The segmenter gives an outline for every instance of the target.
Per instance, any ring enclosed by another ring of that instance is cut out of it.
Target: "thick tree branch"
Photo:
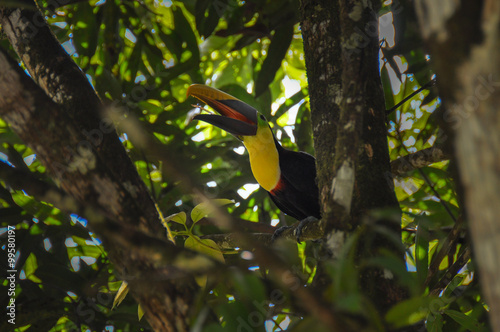
[[[129,273],[134,275],[136,279],[149,279],[153,275],[158,278],[169,279],[173,276],[185,278],[189,276],[208,272],[214,273],[217,263],[204,256],[183,248],[179,248],[162,238],[155,237],[145,233],[130,225],[116,222],[108,217],[106,211],[94,201],[88,201],[83,204],[72,197],[62,190],[36,178],[33,174],[20,170],[0,161],[0,177],[13,189],[25,191],[40,201],[46,202],[68,214],[75,213],[88,220],[93,230],[108,243],[119,244],[124,247],[128,247],[130,252],[134,252],[133,259],[136,265],[143,264],[148,261],[148,265],[159,267],[146,270],[131,269]],[[197,264],[189,264],[189,260],[195,260]],[[178,259],[182,256],[184,260],[181,265]],[[173,270],[166,269],[169,265]],[[156,252],[155,256],[150,254]]]
[[[106,207],[106,215],[111,219],[116,219],[132,225],[139,225],[144,217],[138,208],[134,198],[119,182],[115,181],[99,157],[86,143],[85,137],[79,132],[77,127],[62,108],[51,100],[39,88],[7,54],[0,50],[0,92],[0,114],[10,125],[15,132],[37,153],[37,157],[44,163],[60,182],[63,189],[81,202],[95,202],[97,206]]]
[[[450,160],[451,154],[447,152],[443,146],[433,146],[433,147],[421,150],[416,152],[399,158],[391,162],[391,170],[393,175],[397,176],[402,175],[416,169],[425,167],[431,164],[447,160]]]
[[[140,210],[144,211],[145,218],[143,218],[144,226],[156,232],[161,229],[157,211],[147,189],[130,160],[117,136],[111,120],[101,116],[102,105],[96,93],[84,74],[65,51],[48,26],[41,11],[25,9],[9,9],[0,7],[0,23],[11,44],[34,80],[54,102],[64,108],[71,118],[76,122],[76,131],[82,135],[80,144],[95,150],[102,161],[113,174],[116,180],[127,184],[126,188],[138,203]]]
[[[110,172],[99,156],[87,145],[87,141],[62,107],[54,103],[25,73],[6,53],[0,50],[0,116],[10,124],[14,132],[34,150],[40,160],[54,176],[64,190],[84,206],[96,207],[103,213],[104,218],[95,217],[89,219],[89,227],[97,230],[117,269],[123,275],[140,275],[156,266],[167,266],[151,260],[151,246],[146,246],[147,255],[139,255],[130,244],[127,240],[136,240],[144,233],[149,233],[144,215],[132,193],[124,187],[126,183],[119,182]],[[174,283],[158,280],[154,282],[137,279],[129,282],[132,292],[142,305],[151,324],[156,330],[175,330],[174,326],[187,328],[187,319],[189,306],[192,300],[194,285],[193,281],[183,278]],[[170,260],[178,250],[172,243],[159,238],[154,241],[137,241],[151,243],[155,249],[164,248],[165,256],[159,256]],[[124,234],[117,235],[118,230]],[[93,211],[84,210],[89,214]],[[112,220],[114,224],[105,221]]]

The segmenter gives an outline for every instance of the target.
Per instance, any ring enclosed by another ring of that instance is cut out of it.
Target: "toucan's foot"
[[[297,243],[299,243],[300,245],[301,241],[300,240],[302,236],[302,232],[305,226],[311,222],[315,222],[319,220],[318,219],[312,216],[310,216],[306,218],[301,220],[298,224],[295,229],[294,234],[296,237]]]
[[[304,227],[311,222],[315,222],[319,220],[318,219],[312,216],[311,216],[304,219],[303,219],[296,224],[296,226],[284,226],[277,229],[274,233],[271,240],[273,242],[277,239],[282,236],[283,232],[284,232],[289,229],[294,228],[293,234],[295,235],[297,243],[301,243],[300,239],[301,239]]]
[[[283,226],[279,228],[274,232],[274,233],[271,239],[271,243],[272,243],[276,240],[282,236],[283,232],[289,229],[293,228],[293,226]]]

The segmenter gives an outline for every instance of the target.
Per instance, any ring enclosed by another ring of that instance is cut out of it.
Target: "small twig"
[[[208,239],[212,240],[222,249],[229,249],[240,248],[243,244],[240,240],[238,236],[232,233],[228,233],[226,234],[214,234],[201,236],[202,239]],[[265,246],[270,246],[271,242],[272,234],[264,233],[249,233],[245,236],[252,239],[252,241],[257,241]]]
[[[222,249],[231,249],[244,246],[240,236],[230,233],[226,234],[215,234],[202,236],[202,238],[210,239],[217,243]],[[321,220],[317,220],[307,223],[302,229],[301,236],[301,240],[305,241],[308,240],[315,240],[323,237],[323,232]],[[247,233],[245,236],[256,242],[264,246],[268,246],[272,245],[271,239],[273,234],[267,233]],[[296,241],[295,229],[299,224],[298,222],[281,233],[278,239],[287,239]]]
[[[388,110],[386,110],[386,115],[389,115],[403,104],[416,95],[422,91],[431,87],[436,84],[436,79],[433,79],[425,84],[415,91],[406,97],[401,101]]]
[[[232,219],[241,227],[243,231],[247,232],[256,233],[265,233],[272,234],[276,231],[276,227],[264,223],[258,222],[253,222],[249,220],[233,217]],[[217,222],[210,218],[203,218],[197,222],[197,225],[210,225],[217,226]]]
[[[454,215],[446,202],[442,199],[440,195],[435,188],[435,186],[431,181],[425,174],[421,169],[417,169],[417,170],[431,189],[436,197],[440,200],[439,201],[443,206],[454,222],[457,223],[457,219]]]
[[[272,317],[270,317],[271,321],[275,324],[275,327],[280,328],[278,329],[282,330],[282,328],[278,322]]]
[[[439,251],[434,257],[430,265],[428,270],[428,274],[424,284],[426,287],[431,282],[437,272],[442,261],[450,252],[451,254],[451,249],[455,247],[459,239],[462,232],[463,218],[459,217],[457,221],[452,229],[448,234],[447,238],[443,242],[441,249]]]
[[[450,267],[446,273],[436,284],[430,292],[430,295],[438,296],[441,292],[451,281],[455,276],[467,263],[471,257],[471,251],[469,247],[467,247],[458,258],[454,264]]]
[[[151,175],[151,170],[150,165],[145,154],[143,150],[141,148],[141,153],[144,161],[145,161],[149,179],[150,185],[150,190],[152,197],[155,202],[157,202],[157,199],[154,187],[154,184]]]
[[[144,2],[145,1],[137,1],[141,7],[142,7],[147,11],[155,15],[161,15],[161,14],[156,12],[147,6]]]

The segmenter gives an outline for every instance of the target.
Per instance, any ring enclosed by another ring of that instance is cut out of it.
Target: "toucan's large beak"
[[[195,97],[204,103],[208,105],[221,114],[221,116],[212,114],[199,114],[192,119],[198,119],[218,127],[236,136],[254,136],[257,132],[257,120],[258,112],[254,108],[230,95],[214,88],[199,84],[192,84],[187,91],[187,95]]]

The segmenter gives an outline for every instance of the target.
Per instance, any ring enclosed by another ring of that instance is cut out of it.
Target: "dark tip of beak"
[[[256,135],[257,131],[257,125],[249,124],[249,123],[234,119],[223,116],[208,114],[202,114],[196,115],[193,119],[200,120],[209,123],[222,129],[236,136],[252,136]]]

